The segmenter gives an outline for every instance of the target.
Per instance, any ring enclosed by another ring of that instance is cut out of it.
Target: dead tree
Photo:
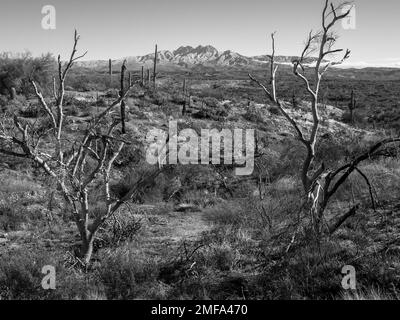
[[[277,100],[276,91],[276,75],[279,66],[275,64],[275,36],[276,32],[275,32],[271,34],[272,46],[272,53],[271,55],[267,55],[270,60],[269,79],[269,83],[271,87],[271,89],[269,90],[256,79],[250,74],[249,75],[250,79],[255,82],[262,87],[267,94],[270,99],[274,104],[278,104],[280,102]]]
[[[326,61],[326,57],[336,54],[342,53],[344,49],[334,49],[333,47],[336,42],[337,38],[332,31],[333,27],[339,22],[347,17],[351,13],[351,8],[340,15],[338,12],[343,8],[344,4],[335,7],[329,0],[325,0],[322,16],[322,31],[315,33],[310,32],[301,56],[293,61],[293,74],[303,82],[311,102],[312,124],[310,133],[306,134],[301,127],[287,111],[287,106],[285,102],[277,98],[274,92],[275,86],[274,87],[276,68],[273,67],[273,59],[275,51],[274,46],[274,38],[272,35],[273,45],[273,53],[270,57],[271,63],[271,74],[270,81],[272,86],[272,90],[270,90],[256,78],[249,74],[250,79],[259,85],[263,90],[271,102],[275,104],[285,118],[289,121],[296,133],[296,137],[304,147],[306,151],[306,155],[304,159],[300,173],[304,194],[306,206],[310,211],[312,219],[312,225],[316,233],[320,234],[323,215],[325,209],[329,201],[338,188],[348,177],[350,173],[356,170],[356,164],[348,164],[341,170],[327,173],[324,163],[317,165],[314,163],[315,157],[315,149],[318,139],[318,134],[320,127],[319,102],[318,100],[321,81],[324,74],[330,66],[337,65],[348,59],[350,55],[350,51],[346,50],[340,60],[332,61]],[[311,78],[307,78],[305,63],[310,54],[317,52],[316,66],[312,68],[313,70]],[[346,174],[341,175],[333,190],[326,192],[330,184],[347,168]],[[380,147],[386,145],[392,141],[386,141]],[[360,160],[366,160],[362,156]]]
[[[270,79],[271,91],[273,102],[275,102],[275,104],[277,100],[276,95],[276,74],[279,66],[277,65],[275,65],[275,33],[277,32],[275,32],[271,34],[272,46],[272,54],[268,56],[270,60]]]
[[[123,134],[127,133],[126,132],[125,123],[126,107],[124,98],[122,98],[120,108],[121,108],[120,112],[121,118],[121,129]],[[122,97],[123,97],[124,93],[125,93],[124,84],[125,79],[124,78],[126,70],[126,60],[124,60],[124,61],[121,68],[120,89],[119,96]],[[131,84],[128,85],[131,86]],[[129,82],[130,84],[130,79]]]
[[[6,117],[0,124],[0,153],[10,156],[24,158],[30,160],[39,167],[57,183],[57,189],[62,195],[80,234],[81,241],[80,256],[83,261],[88,263],[92,256],[94,240],[99,229],[107,219],[114,215],[120,207],[135,196],[143,187],[148,186],[161,171],[158,166],[152,171],[141,176],[126,194],[117,198],[112,196],[110,189],[110,183],[113,166],[125,145],[130,143],[119,136],[115,129],[122,119],[113,119],[111,114],[124,99],[131,88],[121,87],[119,97],[98,114],[93,115],[85,130],[71,141],[65,131],[64,96],[64,88],[67,75],[76,61],[85,55],[76,56],[79,36],[75,30],[73,50],[67,63],[62,63],[59,55],[58,60],[58,83],[55,87],[53,104],[46,100],[34,81],[30,81],[43,110],[50,122],[50,130],[38,128],[15,115]],[[121,80],[124,76],[125,65],[123,64],[121,71]],[[98,195],[102,195],[100,201]]]

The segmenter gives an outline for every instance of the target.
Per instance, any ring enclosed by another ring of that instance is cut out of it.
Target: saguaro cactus
[[[15,87],[11,87],[10,92],[10,98],[11,100],[15,100],[17,95],[16,92],[16,91]]]
[[[156,89],[156,85],[157,69],[157,58],[158,54],[157,45],[156,43],[155,48],[154,64],[153,77],[153,85],[154,89]]]
[[[354,123],[354,111],[357,107],[357,101],[356,103],[355,93],[353,89],[351,92],[351,96],[350,101],[348,105],[350,116],[350,122],[353,123]]]
[[[128,74],[128,86],[131,87],[132,85],[132,75],[130,71]]]
[[[144,77],[144,66],[142,66],[141,69],[141,85],[144,86],[144,80],[145,82]]]
[[[109,59],[109,84],[111,88],[112,85],[112,61],[113,60]]]
[[[147,69],[147,85],[150,86],[150,71],[151,70]]]
[[[292,105],[294,109],[297,109],[298,107],[298,105],[296,97],[295,90],[293,90],[292,93]]]
[[[186,101],[187,97],[186,86],[186,79],[184,79],[183,82],[183,102],[182,115],[184,116],[186,113]]]

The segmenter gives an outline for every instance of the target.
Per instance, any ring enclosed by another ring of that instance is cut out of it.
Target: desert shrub
[[[175,104],[182,105],[184,103],[185,99],[182,93],[183,92],[174,92],[171,98],[171,102]]]
[[[219,100],[224,100],[224,94],[221,90],[217,90],[210,88],[206,88],[208,89],[202,89],[201,91],[197,92],[197,95],[202,98],[211,98]]]
[[[211,208],[205,210],[205,215],[206,219],[215,225],[224,226],[231,226],[237,229],[241,229],[250,230],[253,235],[266,235],[277,231],[295,218],[301,208],[302,202],[299,181],[291,177],[284,177],[268,185],[263,188],[263,196],[261,200],[259,195],[249,195],[242,199],[233,201],[233,200],[220,201]]]
[[[269,266],[256,280],[257,285],[253,294],[262,299],[331,299],[341,291],[341,277],[340,270],[346,264],[344,259],[338,254],[338,249],[333,244],[329,243],[321,244],[319,253],[313,246],[304,243],[301,248],[291,253],[290,258],[283,256],[284,248],[281,253],[282,255],[275,264]],[[280,256],[276,252],[274,256]]]
[[[368,177],[368,178],[372,186],[372,192],[376,201],[381,204],[390,203],[397,200],[400,189],[400,173],[398,167],[399,159],[383,159],[374,162],[366,163],[358,168]],[[350,178],[338,191],[336,198],[342,201],[350,201],[354,199],[362,203],[367,207],[372,206],[371,202],[368,185],[362,176],[357,173],[353,173]]]
[[[55,69],[55,58],[50,54],[43,55],[40,57],[35,58],[28,52],[14,55],[7,53],[0,54],[0,93],[9,93],[12,87],[14,87],[18,93],[28,94],[33,92],[29,80],[31,79],[35,80],[42,90],[46,91],[49,87],[51,83],[51,75]]]
[[[286,137],[281,146],[274,148],[276,149],[269,150],[268,156],[264,160],[263,164],[268,166],[269,180],[274,181],[283,176],[298,176],[302,164],[301,162],[305,153],[305,150],[303,146],[297,143],[292,139]]]
[[[8,101],[3,108],[2,108],[5,114],[10,115],[21,112],[25,108],[26,104],[19,98],[22,96],[18,96],[16,99],[12,100],[8,100]]]
[[[210,267],[220,271],[228,271],[234,268],[235,264],[236,255],[235,249],[232,248],[230,243],[225,242],[221,244],[211,244],[204,249],[201,253],[201,258],[203,262],[206,266],[210,268]]]
[[[236,202],[224,202],[212,208],[205,211],[205,216],[207,220],[217,225],[226,225],[239,226],[243,224],[246,218],[243,213],[241,205]]]
[[[14,206],[5,205],[1,205],[0,208],[0,230],[6,231],[6,232],[10,231],[14,231],[18,230],[22,223],[26,222],[26,218],[25,216],[20,210],[16,210]]]
[[[182,107],[181,105],[177,105],[169,102],[166,102],[162,107],[164,115],[168,117],[172,116],[174,118],[179,118],[182,113]]]
[[[170,203],[159,203],[155,205],[155,207],[151,210],[151,214],[157,216],[161,216],[166,215],[174,211],[174,205]]]
[[[43,109],[36,104],[30,104],[29,106],[19,112],[22,117],[31,118],[37,118],[45,115],[45,113]]]
[[[213,97],[207,97],[203,98],[203,101],[208,107],[215,108],[219,107],[219,103],[218,99],[217,99]]]
[[[105,91],[109,86],[109,77],[103,74],[93,71],[89,69],[85,69],[85,70],[77,68],[76,70],[71,70],[71,72],[68,81],[68,85],[71,89],[82,92],[93,91]],[[114,80],[113,82],[113,86],[116,86],[118,81]]]
[[[143,150],[144,149],[136,146],[138,142],[133,140],[133,138],[127,140],[131,141],[134,145],[134,146],[130,145],[126,145],[122,150],[115,164],[118,167],[123,168],[129,166],[131,167],[137,165],[144,157]]]
[[[215,196],[214,193],[209,192],[205,190],[185,190],[187,191],[182,191],[180,196],[179,198],[179,202],[184,203],[192,204],[198,206],[202,208],[212,207],[213,206],[221,200]]]
[[[116,247],[123,243],[128,241],[132,241],[142,227],[141,221],[130,214],[126,213],[120,213],[116,215],[112,221],[108,221],[104,227],[99,233],[97,238],[94,244],[95,250],[106,247]]]
[[[362,123],[364,122],[364,118],[356,111],[354,111],[353,116],[353,123],[355,124]],[[349,111],[345,111],[342,116],[342,122],[347,123],[351,123],[351,116]]]
[[[108,299],[136,299],[144,296],[147,298],[152,298],[148,294],[157,281],[158,273],[159,272],[157,263],[151,260],[139,255],[134,252],[130,251],[128,247],[123,247],[114,252],[108,251],[104,252],[100,257],[100,262],[101,266],[98,270],[99,277],[104,287],[105,293]]]
[[[171,100],[171,95],[168,93],[163,91],[159,91],[159,90],[157,91],[150,91],[147,98],[150,102],[156,105],[161,106],[165,105],[167,102]]]
[[[281,115],[281,112],[278,107],[274,106],[270,106],[268,109],[269,112],[274,115]]]
[[[2,179],[3,184],[0,184],[0,192],[7,194],[8,198],[4,199],[8,201],[11,200],[11,196],[28,195],[34,195],[38,188],[37,184],[31,180],[15,175],[17,176],[3,176]]]
[[[88,273],[84,273],[81,271],[66,267],[66,262],[70,256],[64,253],[64,257],[60,252],[47,252],[42,248],[38,249],[34,248],[19,248],[2,254],[2,258],[0,262],[0,299],[5,300],[23,300],[76,299],[104,299],[105,294],[101,283],[95,276],[96,272]],[[41,271],[43,267],[50,265],[56,268],[56,290],[43,290],[41,283],[44,276]]]
[[[192,114],[192,117],[196,119],[208,119],[218,121],[224,121],[228,115],[228,113],[224,110],[220,108],[217,109],[203,108],[202,109]]]
[[[141,177],[145,177],[149,175],[155,168],[144,161],[140,161],[138,164],[126,167],[126,174],[116,183],[110,186],[111,191],[116,197],[121,198],[134,186],[135,186]],[[158,177],[153,181],[149,181],[144,190],[137,190],[135,197],[133,200],[134,202],[143,203],[147,196],[151,196],[154,201],[157,197],[159,201],[162,200],[162,185],[158,184]],[[134,170],[131,170],[133,166]]]
[[[7,98],[8,97],[2,94],[0,94],[0,107],[4,107],[8,102],[9,99]]]
[[[316,162],[324,162],[328,166],[334,166],[346,157],[348,157],[350,153],[347,145],[353,144],[355,141],[345,143],[335,138],[332,134],[327,134],[322,137],[320,142],[316,145]]]
[[[78,106],[76,105],[69,105],[69,106],[65,108],[65,114],[68,116],[75,116],[75,117],[79,115],[80,111]]]
[[[62,268],[54,257],[46,252],[39,252],[35,250],[23,249],[18,249],[3,256],[0,262],[0,295],[1,299],[9,299],[13,300],[18,299],[45,299],[54,298],[58,294],[50,290],[43,290],[41,283],[44,275],[41,272],[42,268],[47,265],[55,266],[58,273],[57,274],[61,276],[62,272],[61,273]]]
[[[253,108],[247,108],[246,112],[243,116],[244,119],[254,123],[260,123],[264,122],[264,120],[260,111]]]
[[[339,300],[353,301],[352,300],[360,301],[364,300],[371,301],[378,300],[376,301],[383,300],[387,301],[390,300],[394,300],[394,297],[386,292],[383,292],[381,289],[372,287],[372,288],[364,290],[350,291],[345,291],[340,294],[341,295],[336,298]]]
[[[37,122],[35,127],[37,131],[37,134],[42,134],[48,132],[52,127],[52,122],[50,118],[46,116],[47,117],[42,117],[38,118]]]

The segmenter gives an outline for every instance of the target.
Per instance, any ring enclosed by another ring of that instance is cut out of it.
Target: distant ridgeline
[[[162,65],[171,65],[189,68],[198,65],[210,66],[245,67],[260,67],[269,62],[269,59],[267,55],[263,55],[248,57],[230,50],[223,51],[219,51],[212,46],[208,45],[209,46],[199,46],[195,48],[190,46],[182,46],[173,51],[165,50],[158,51],[158,62]],[[154,59],[154,53],[153,53],[142,56],[127,57],[122,59],[114,60],[115,65],[122,64],[123,60],[126,59],[129,65],[133,67],[141,65],[152,66]],[[108,61],[104,60],[95,60],[91,61],[82,61],[76,64],[82,67],[101,69],[108,67]],[[275,59],[276,63],[291,65],[291,62],[297,58],[296,56],[276,56]],[[305,59],[305,63],[312,64],[316,59],[311,57]]]

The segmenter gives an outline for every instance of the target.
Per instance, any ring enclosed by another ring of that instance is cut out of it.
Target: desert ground
[[[368,176],[371,190],[360,175],[352,173],[333,198],[325,213],[327,223],[333,221],[354,204],[359,204],[357,212],[332,233],[315,243],[306,226],[299,230],[296,221],[308,218],[300,216],[302,193],[298,174],[304,150],[295,137],[290,124],[241,70],[226,72],[181,74],[177,72],[160,72],[156,89],[137,80],[126,97],[126,131],[124,138],[132,143],[124,148],[114,165],[110,186],[113,197],[121,197],[150,167],[143,160],[146,133],[153,128],[165,128],[169,121],[176,120],[180,128],[255,129],[258,141],[254,172],[248,177],[234,176],[232,165],[166,165],[158,176],[117,212],[101,227],[94,241],[94,254],[89,264],[83,262],[78,255],[80,239],[74,223],[54,182],[28,159],[2,154],[0,168],[0,298],[8,299],[397,299],[399,287],[400,165],[398,156],[378,158],[364,161],[358,168]],[[316,158],[330,167],[335,167],[360,153],[379,140],[398,134],[398,106],[394,107],[390,99],[399,100],[393,89],[399,85],[400,75],[381,70],[382,78],[375,81],[365,78],[364,70],[342,71],[337,70],[330,73],[324,89],[326,98],[321,107],[321,139],[317,148]],[[112,76],[113,88],[103,89],[109,85],[107,73],[78,68],[72,71],[65,95],[65,135],[72,140],[79,138],[93,115],[100,114],[118,95],[118,72]],[[20,94],[13,100],[2,97],[2,114],[17,113],[21,121],[46,124],[46,116],[34,94]],[[306,132],[312,124],[309,104],[299,90],[295,106],[291,101],[292,92],[285,88],[278,89],[290,102],[288,112]],[[357,271],[357,290],[343,290],[341,268],[351,264]],[[56,290],[43,290],[41,268],[46,265],[54,265],[57,273]],[[363,102],[353,123],[349,123],[347,104],[354,87]],[[102,196],[100,191],[90,194],[91,216],[97,214],[96,204]],[[379,84],[383,87],[378,98],[368,88]],[[186,79],[187,93],[182,92],[182,79]],[[289,87],[290,83],[282,79],[277,83]],[[140,71],[131,71],[135,78],[140,78]],[[328,87],[336,83],[337,93]],[[389,97],[383,94],[386,89],[393,94]],[[184,102],[188,111],[181,114]],[[382,121],[387,114],[391,121]],[[109,117],[118,117],[117,111]]]

